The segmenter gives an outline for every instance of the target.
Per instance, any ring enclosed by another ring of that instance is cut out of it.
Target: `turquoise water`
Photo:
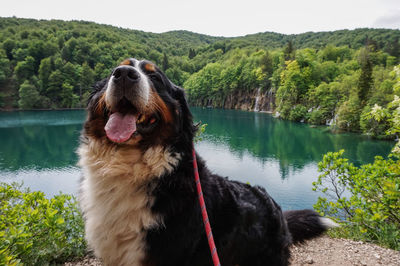
[[[195,120],[208,124],[202,141],[196,144],[197,151],[207,162],[210,169],[214,172],[230,178],[264,186],[271,195],[286,209],[311,208],[319,195],[311,190],[311,184],[318,176],[317,165],[325,152],[345,149],[347,157],[357,164],[372,162],[375,155],[387,156],[394,143],[374,140],[355,134],[332,134],[324,127],[312,128],[308,125],[274,119],[270,114],[214,109],[192,108]],[[80,170],[76,166],[77,158],[75,151],[79,142],[79,135],[86,113],[81,110],[71,110],[69,111],[46,111],[4,112],[0,113],[0,180],[8,182],[21,181],[33,190],[40,190],[49,195],[54,195],[61,191],[67,193],[77,193],[80,176]]]

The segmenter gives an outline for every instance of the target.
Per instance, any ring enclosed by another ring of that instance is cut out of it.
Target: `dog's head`
[[[191,142],[195,129],[192,122],[192,117],[182,89],[172,83],[156,65],[146,60],[140,61],[132,58],[124,61],[114,69],[108,78],[97,83],[88,103],[88,117],[84,127],[84,136],[88,138],[101,139],[110,145],[135,145],[141,147],[148,147],[152,145],[174,144],[180,141]]]

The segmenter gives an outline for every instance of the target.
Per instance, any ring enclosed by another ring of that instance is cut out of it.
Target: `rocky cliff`
[[[255,89],[251,91],[236,90],[227,95],[217,98],[189,99],[189,103],[192,105],[197,106],[212,107],[216,108],[235,109],[249,111],[256,111],[273,112],[275,108],[275,94],[273,90],[263,91],[260,89]]]

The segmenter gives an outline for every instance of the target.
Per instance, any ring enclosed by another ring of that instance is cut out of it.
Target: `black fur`
[[[292,238],[293,244],[302,243],[306,240],[313,238],[322,234],[329,228],[321,224],[321,217],[315,212],[311,210],[297,210],[295,211],[285,211],[283,214],[287,222]]]
[[[197,153],[198,168],[207,209],[219,256],[223,266],[236,265],[288,265],[290,258],[289,246],[317,236],[327,229],[321,222],[319,215],[310,210],[282,212],[279,205],[271,198],[264,188],[257,186],[252,186],[236,181],[231,181],[226,178],[213,174],[208,170],[203,159]],[[193,124],[192,117],[183,90],[171,83],[157,67],[157,71],[148,74],[157,92],[174,115],[174,124],[171,132],[162,143],[169,145],[172,151],[181,156],[180,162],[171,173],[149,181],[148,185],[148,192],[155,200],[151,208],[152,212],[162,217],[163,225],[147,231],[146,242],[147,249],[144,265],[177,265],[200,266],[213,265],[204,228],[195,185],[193,168],[192,143],[196,128]],[[153,142],[144,139],[142,145],[145,150]],[[97,99],[95,93],[88,107]],[[101,93],[101,89],[97,88],[97,93]]]

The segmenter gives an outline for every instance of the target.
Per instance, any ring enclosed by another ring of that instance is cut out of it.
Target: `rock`
[[[314,260],[309,256],[308,255],[305,261],[305,263],[309,264],[313,264],[314,262]]]

